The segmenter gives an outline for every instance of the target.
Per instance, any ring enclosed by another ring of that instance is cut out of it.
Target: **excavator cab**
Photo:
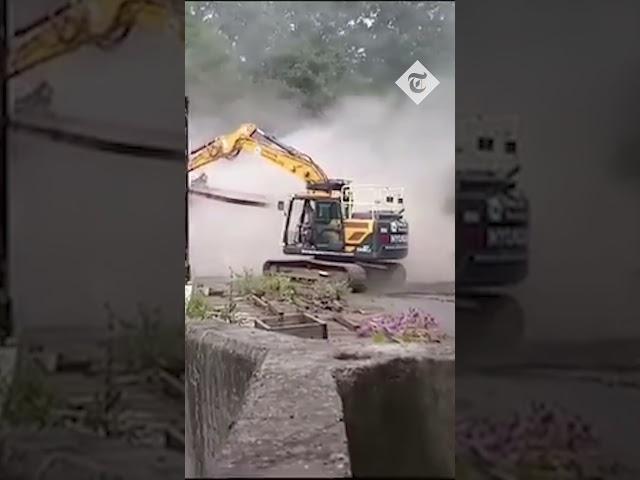
[[[344,235],[344,227],[340,200],[336,198],[324,197],[315,197],[311,195],[296,195],[291,200],[286,211],[285,231],[283,241],[285,254],[296,254],[330,252],[342,252],[345,246]]]
[[[320,200],[315,200],[314,210],[313,233],[313,237],[316,249],[333,252],[336,251],[341,252],[344,248],[344,233],[343,222],[340,203],[338,199],[324,199]]]

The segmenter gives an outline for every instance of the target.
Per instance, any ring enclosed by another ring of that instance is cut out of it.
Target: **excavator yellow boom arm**
[[[328,182],[328,177],[321,167],[307,155],[289,146],[283,144],[273,137],[260,130],[253,124],[243,124],[236,130],[229,134],[217,137],[212,141],[192,151],[187,170],[190,172],[221,159],[234,159],[240,152],[254,153],[293,174],[308,184],[320,184]]]
[[[125,39],[134,26],[150,27],[156,29],[173,29],[180,38],[184,41],[184,16],[179,3],[175,0],[86,0],[84,1],[72,1],[24,26],[16,28],[12,37],[8,57],[8,76],[13,77],[18,75],[48,61],[72,52],[86,45],[92,45],[105,50],[117,45]]]

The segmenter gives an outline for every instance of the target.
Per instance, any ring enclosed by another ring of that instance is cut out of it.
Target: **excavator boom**
[[[327,183],[329,180],[324,170],[307,155],[283,143],[259,129],[253,124],[248,123],[242,125],[232,133],[218,137],[206,144],[192,151],[187,171],[191,172],[213,162],[223,159],[234,159],[240,152],[256,153],[270,162],[290,172],[310,185]]]

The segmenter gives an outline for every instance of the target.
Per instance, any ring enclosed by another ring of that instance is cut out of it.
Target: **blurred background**
[[[168,254],[184,237],[184,230],[176,227],[184,216],[184,203],[175,200],[184,196],[183,163],[178,159],[172,162],[96,150],[12,129],[9,133],[9,216],[10,276],[15,322],[18,329],[39,326],[103,327],[106,321],[104,305],[107,301],[124,316],[136,316],[139,304],[151,309],[159,308],[167,321],[182,321],[182,297],[180,281],[184,267],[182,259]],[[137,25],[123,42],[110,49],[87,46],[47,62],[12,79],[9,84],[9,105],[15,119],[36,125],[118,141],[182,151],[184,126],[183,101],[175,92],[184,88],[181,67],[183,48],[179,33],[163,32]],[[64,2],[10,2],[9,23],[12,30],[27,25]],[[47,103],[25,108],[25,102],[44,82],[50,90]],[[10,42],[15,50],[24,40]]]
[[[495,425],[513,420],[518,427],[535,429],[543,417],[552,421],[538,431],[548,435],[543,443],[560,458],[550,470],[552,478],[584,478],[590,474],[614,479],[620,473],[595,464],[616,461],[639,468],[631,442],[638,432],[639,419],[633,407],[638,401],[637,351],[639,334],[640,198],[636,118],[640,107],[636,85],[640,76],[639,32],[636,25],[639,12],[637,2],[623,1],[605,5],[596,1],[546,3],[492,1],[484,2],[457,2],[456,112],[491,115],[514,115],[518,117],[518,154],[523,168],[518,180],[529,199],[531,211],[528,274],[520,283],[482,290],[489,302],[464,306],[457,295],[456,321],[457,371],[457,413],[461,423],[459,454],[470,454],[465,438],[479,442],[480,429],[471,425],[472,419],[483,418]],[[490,471],[518,456],[502,450],[489,460]],[[586,421],[589,434],[579,438],[570,429]],[[559,467],[569,457],[576,467]],[[502,445],[519,443],[501,436]],[[626,412],[624,421],[611,412]],[[637,478],[637,472],[624,478]]]
[[[171,479],[183,473],[184,415],[180,375],[184,370],[184,315],[182,294],[185,233],[183,23],[182,2],[133,0],[70,2],[49,0],[44,2],[3,2],[7,12],[6,99],[4,126],[8,128],[3,170],[8,172],[8,225],[3,225],[8,243],[8,281],[14,330],[11,344],[0,346],[0,426],[3,444],[10,445],[15,454],[3,457],[0,467],[3,478],[80,475],[83,479],[96,475],[145,477],[151,472]]]

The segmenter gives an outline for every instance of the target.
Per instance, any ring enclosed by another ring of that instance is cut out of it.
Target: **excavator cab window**
[[[343,218],[348,219],[352,217],[353,211],[353,192],[350,190],[344,190],[342,197]]]
[[[478,150],[483,151],[493,151],[494,147],[494,139],[490,137],[479,137],[477,142],[477,146]]]
[[[289,203],[287,210],[285,210],[286,218],[285,244],[288,246],[297,246],[301,247],[303,243],[303,225],[305,218],[305,199],[299,198],[293,198]]]
[[[315,245],[314,236],[314,230],[313,228],[315,215],[315,211],[313,203],[311,200],[308,199],[304,201],[304,208],[300,226],[301,236],[301,240],[302,244],[306,247],[311,247]]]
[[[339,201],[315,201],[314,234],[314,239],[315,247],[320,250],[338,251],[342,251],[344,247],[344,238],[342,214]]]
[[[285,242],[287,246],[309,249],[314,248],[316,233],[314,227],[316,220],[316,207],[313,199],[305,198],[293,198],[289,205],[286,224],[286,235]]]
[[[515,154],[516,152],[516,142],[514,141],[509,141],[505,142],[505,152],[511,154]]]
[[[333,221],[341,220],[341,216],[339,208],[339,204],[336,202],[317,202],[316,217],[317,223],[328,224]]]

